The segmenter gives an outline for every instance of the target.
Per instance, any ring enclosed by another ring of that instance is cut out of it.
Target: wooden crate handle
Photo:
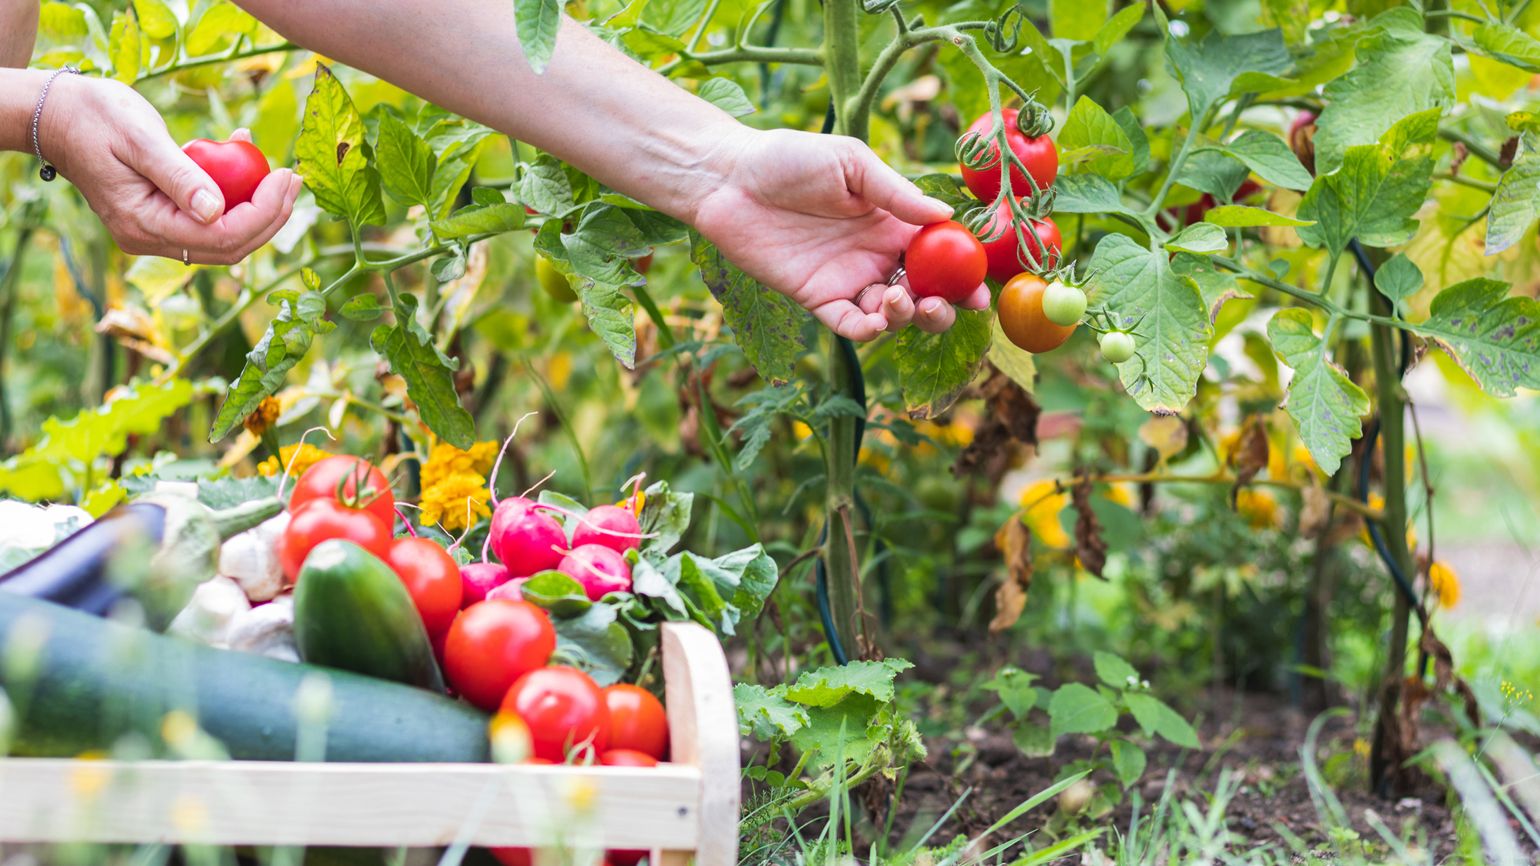
[[[701,779],[698,813],[700,833],[696,854],[696,866],[733,866],[737,862],[740,797],[740,749],[737,718],[730,675],[720,641],[711,632],[695,623],[664,623],[661,628],[664,679],[671,737],[671,760],[699,768]],[[688,852],[664,851],[661,866],[677,866],[688,857]]]

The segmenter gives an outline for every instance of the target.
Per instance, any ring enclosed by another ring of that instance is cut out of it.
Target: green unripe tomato
[[[1056,280],[1046,287],[1043,297],[1043,309],[1045,317],[1056,325],[1067,327],[1078,324],[1086,312],[1087,306],[1087,297],[1081,289]]]
[[[544,257],[537,256],[535,264],[536,276],[543,290],[553,298],[559,301],[569,303],[578,300],[578,296],[573,288],[569,277],[556,268],[554,264]]]
[[[1102,356],[1108,361],[1115,364],[1119,364],[1127,361],[1134,356],[1136,349],[1135,341],[1132,336],[1124,332],[1116,331],[1109,331],[1099,336],[1099,343]]]

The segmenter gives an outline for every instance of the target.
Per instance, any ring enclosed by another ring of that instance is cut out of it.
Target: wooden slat
[[[139,843],[178,841],[233,845],[441,846],[461,839],[484,845],[573,845],[635,848],[694,849],[701,830],[701,770],[689,765],[666,765],[656,768],[562,767],[441,764],[297,764],[273,762],[125,762],[54,759],[0,759],[0,839],[18,842],[79,841]]]
[[[730,674],[718,639],[707,629],[692,623],[669,623],[661,627],[665,685],[670,728],[672,760],[697,767],[702,775],[698,797],[701,831],[696,850],[696,866],[735,866],[737,859],[740,794],[740,749],[737,718]],[[666,852],[662,860],[670,866],[679,862],[678,852]]]

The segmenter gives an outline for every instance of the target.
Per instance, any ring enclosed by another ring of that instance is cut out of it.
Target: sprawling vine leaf
[[[1128,136],[1108,112],[1089,98],[1081,95],[1056,136],[1056,143],[1060,151],[1060,164],[1066,175],[1085,173],[1113,179],[1126,178],[1134,173],[1133,145]]]
[[[1174,237],[1165,244],[1166,249],[1173,252],[1182,251],[1198,254],[1211,254],[1224,251],[1227,247],[1229,241],[1224,229],[1210,222],[1198,222],[1184,228]]]
[[[700,268],[703,280],[722,306],[725,321],[732,329],[735,340],[762,378],[778,386],[791,380],[795,363],[805,347],[802,329],[808,313],[789,298],[762,285],[726,260],[715,246],[696,233],[691,232],[692,261]]]
[[[298,172],[304,177],[318,204],[329,213],[347,220],[354,227],[384,224],[386,217],[383,206],[380,176],[367,157],[364,124],[349,95],[327,66],[317,63],[314,88],[306,101],[302,128],[295,145]]]
[[[1219,149],[1243,163],[1265,181],[1281,187],[1302,191],[1308,189],[1312,181],[1312,175],[1304,167],[1285,141],[1274,135],[1258,130],[1248,130]]]
[[[1367,245],[1384,247],[1406,242],[1416,234],[1417,224],[1414,215],[1423,203],[1431,184],[1431,174],[1434,166],[1433,143],[1437,134],[1439,110],[1432,109],[1408,116],[1391,126],[1378,143],[1349,147],[1336,171],[1318,176],[1299,206],[1298,217],[1315,221],[1316,225],[1298,227],[1298,235],[1308,244],[1339,254],[1355,236]]]
[[[713,77],[702,83],[698,90],[697,95],[735,117],[741,117],[754,113],[756,109],[741,85],[731,79],[719,77]]]
[[[371,345],[405,381],[408,395],[416,406],[423,421],[439,438],[461,449],[469,448],[474,442],[475,421],[460,404],[453,377],[459,363],[447,357],[435,346],[430,335],[416,319],[417,301],[414,295],[403,294],[394,310],[395,324],[377,326],[371,336]]]
[[[484,204],[474,204],[452,212],[445,218],[431,221],[434,235],[444,240],[457,239],[479,234],[497,234],[516,230],[524,226],[525,214],[521,206],[504,201]]]
[[[1279,30],[1271,30],[1241,35],[1229,35],[1213,30],[1201,40],[1170,38],[1167,43],[1167,60],[1185,92],[1191,116],[1196,119],[1231,93],[1232,86],[1240,75],[1248,72],[1281,73],[1290,68],[1292,62]]]
[[[1208,257],[1194,255],[1184,255],[1173,258],[1171,268],[1173,273],[1192,282],[1201,295],[1210,322],[1215,322],[1224,303],[1233,299],[1246,299],[1252,297],[1241,289],[1234,275],[1215,266]]]
[[[386,110],[380,112],[379,130],[375,149],[376,163],[386,192],[404,205],[429,205],[432,200],[433,177],[438,165],[437,157],[429,143],[413,131],[394,111]]]
[[[542,74],[553,55],[562,16],[563,0],[514,0],[514,12],[518,41],[523,50],[525,60],[536,74]]]
[[[1310,313],[1296,307],[1278,312],[1268,325],[1268,336],[1279,359],[1294,371],[1283,406],[1294,421],[1304,443],[1319,467],[1329,475],[1335,473],[1344,457],[1351,453],[1351,443],[1362,434],[1361,418],[1370,410],[1369,397],[1328,357],[1326,344],[1315,334]]]
[[[1378,267],[1374,274],[1374,286],[1384,295],[1392,301],[1398,303],[1410,297],[1422,288],[1424,281],[1424,276],[1419,268],[1403,253],[1398,253]]]
[[[1107,21],[1109,16],[1109,4],[1082,0],[1049,0],[1048,6],[1050,27],[1055,38],[1084,42],[1094,39]]]
[[[1501,397],[1513,396],[1519,388],[1540,388],[1540,302],[1525,296],[1509,296],[1509,285],[1496,280],[1476,277],[1447,288],[1434,297],[1428,319],[1416,326],[1416,330],[1439,344],[1489,393]]]
[[[1526,132],[1520,139],[1521,148],[1510,167],[1504,172],[1492,197],[1488,216],[1485,249],[1486,255],[1494,255],[1516,244],[1540,214],[1540,133]]]
[[[1374,143],[1405,116],[1449,106],[1456,94],[1450,44],[1446,39],[1425,33],[1421,16],[1409,7],[1400,7],[1379,15],[1358,43],[1355,68],[1325,86],[1326,104],[1318,119],[1314,141],[1317,175],[1333,172],[1343,163],[1349,147]]]
[[[914,327],[905,328],[898,337],[897,354],[900,385],[908,412],[915,418],[932,418],[947,409],[975,376],[988,349],[991,335],[991,312],[958,309],[954,326],[941,334],[931,334]]]
[[[1477,27],[1472,34],[1475,45],[1485,54],[1497,60],[1530,72],[1540,73],[1540,41],[1514,26],[1488,22]]]
[[[189,57],[200,57],[226,49],[237,37],[253,35],[258,25],[257,20],[244,10],[230,2],[218,2],[208,6],[193,26],[187,30],[184,40],[184,49]]]
[[[1106,178],[1096,174],[1064,175],[1056,180],[1054,187],[1055,196],[1054,208],[1057,213],[1134,213],[1122,201],[1117,188]]]
[[[224,438],[254,410],[260,401],[276,392],[283,384],[289,371],[304,357],[315,337],[332,331],[336,325],[324,319],[325,301],[317,292],[308,291],[280,299],[280,309],[266,331],[246,357],[246,362],[238,378],[231,386],[210,430],[209,441],[216,442]]]
[[[1312,224],[1310,220],[1304,220],[1271,212],[1261,208],[1239,205],[1222,205],[1207,210],[1204,215],[1204,220],[1217,226],[1226,227],[1290,226],[1298,227]]]
[[[113,78],[121,82],[131,84],[137,79],[140,71],[144,51],[137,19],[131,14],[125,11],[119,11],[114,14],[109,38],[108,53],[112,63]]]
[[[1204,301],[1194,283],[1175,272],[1166,250],[1151,251],[1122,234],[1105,235],[1092,255],[1090,289],[1093,306],[1107,306],[1119,328],[1132,329],[1136,336],[1137,360],[1119,365],[1120,377],[1129,394],[1145,409],[1163,413],[1179,411],[1196,393],[1196,383],[1206,364],[1211,327]],[[1178,260],[1189,254],[1177,253]]]

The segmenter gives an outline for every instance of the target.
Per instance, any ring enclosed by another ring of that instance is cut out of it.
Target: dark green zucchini
[[[445,686],[421,618],[404,583],[388,564],[353,542],[333,538],[319,544],[308,554],[295,582],[294,639],[301,658],[308,662],[414,685],[442,694]]]
[[[307,677],[322,676],[330,681],[332,701],[325,732],[325,760],[369,762],[484,762],[489,759],[486,715],[463,704],[412,687],[338,670],[204,647],[15,594],[0,592],[0,656],[0,689],[7,693],[16,715],[11,751],[23,756],[73,756],[85,751],[109,749],[125,735],[137,734],[159,745],[162,718],[174,708],[192,713],[207,732],[223,743],[233,759],[294,760],[299,725],[294,710],[296,694]]]

